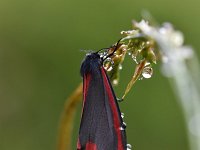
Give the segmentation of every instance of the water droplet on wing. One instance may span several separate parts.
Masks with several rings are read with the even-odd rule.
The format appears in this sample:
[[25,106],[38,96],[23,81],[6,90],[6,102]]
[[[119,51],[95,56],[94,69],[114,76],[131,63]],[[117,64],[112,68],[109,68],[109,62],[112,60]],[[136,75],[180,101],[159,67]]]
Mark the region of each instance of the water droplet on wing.
[[121,113],[121,117],[124,118],[124,113]]
[[127,144],[126,147],[127,145],[127,150],[131,150],[132,148],[131,144]]
[[118,128],[123,131],[124,130],[126,130],[122,127]]
[[125,130],[126,126],[127,126],[125,122],[123,122],[122,126]]

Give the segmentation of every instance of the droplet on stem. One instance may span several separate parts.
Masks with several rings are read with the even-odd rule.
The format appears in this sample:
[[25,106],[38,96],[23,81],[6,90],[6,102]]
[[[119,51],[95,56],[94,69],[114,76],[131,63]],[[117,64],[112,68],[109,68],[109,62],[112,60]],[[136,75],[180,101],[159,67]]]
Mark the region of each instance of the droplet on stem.
[[122,70],[122,66],[123,65],[119,64],[119,70]]
[[111,58],[107,58],[104,62],[103,67],[106,69],[104,70],[111,71],[113,68],[113,66],[112,66],[114,62],[113,62]]
[[153,69],[150,67],[145,67],[142,72],[142,76],[145,78],[151,78],[151,77],[153,73]]
[[128,52],[128,55],[132,55],[132,52]]
[[122,102],[124,99],[123,98],[119,99],[121,98],[117,98],[118,103],[119,102]]

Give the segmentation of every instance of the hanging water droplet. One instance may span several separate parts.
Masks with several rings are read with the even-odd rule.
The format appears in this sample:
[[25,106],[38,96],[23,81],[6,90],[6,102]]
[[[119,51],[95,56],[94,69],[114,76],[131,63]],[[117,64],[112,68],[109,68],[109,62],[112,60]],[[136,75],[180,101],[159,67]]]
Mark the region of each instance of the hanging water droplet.
[[122,35],[126,35],[135,33],[137,31],[135,30],[130,30],[126,31],[122,31],[120,32]]
[[122,99],[118,98],[117,99],[118,102],[121,102],[125,99],[120,98]]
[[132,58],[135,63],[138,64],[137,57],[133,55],[132,54]]
[[128,52],[128,55],[132,55],[132,52]]
[[102,57],[103,59],[104,54],[103,56],[103,53],[99,53],[101,59]]
[[123,68],[121,64],[119,64],[119,70],[123,70],[121,69]]
[[118,84],[118,80],[116,79],[115,79],[112,81],[113,85],[117,85]]
[[122,124],[123,129],[124,128],[125,129],[127,125],[126,124],[124,121]]
[[149,45],[150,43],[150,41],[147,41],[146,44]]
[[121,113],[121,117],[124,118],[124,113]]
[[136,56],[132,54],[132,59],[135,60],[136,60]]
[[109,63],[110,61],[111,65],[114,65],[114,61],[110,58],[109,59]]
[[145,65],[146,66],[150,65],[150,62],[146,62]]
[[106,57],[107,57],[108,53],[109,52],[103,52],[103,56]]
[[111,66],[108,68],[107,69],[108,72],[112,70],[114,68]]
[[107,58],[104,62],[103,67],[106,69],[104,70],[111,71],[113,68],[113,66],[112,66],[114,63],[111,58]]
[[126,130],[122,127],[118,128],[121,130]]
[[127,33],[125,32],[127,31],[121,31],[120,34],[122,34],[122,35]]
[[104,59],[104,57],[105,59],[108,54],[107,50],[106,52],[101,52],[99,53],[100,57]]
[[153,73],[153,69],[150,67],[146,67],[143,69],[142,76],[145,78],[151,78],[151,77]]
[[106,58],[108,59],[104,60],[104,64],[110,63],[111,62],[111,58]]
[[132,148],[131,144],[127,144],[127,146],[126,144],[127,150],[131,150]]
[[113,56],[118,58],[122,57],[124,54],[119,52]]
[[114,55],[116,58],[120,57],[120,55],[116,55],[118,54]]
[[143,80],[143,76],[142,76],[137,80]]
[[127,48],[123,47],[122,50],[123,51],[127,51]]

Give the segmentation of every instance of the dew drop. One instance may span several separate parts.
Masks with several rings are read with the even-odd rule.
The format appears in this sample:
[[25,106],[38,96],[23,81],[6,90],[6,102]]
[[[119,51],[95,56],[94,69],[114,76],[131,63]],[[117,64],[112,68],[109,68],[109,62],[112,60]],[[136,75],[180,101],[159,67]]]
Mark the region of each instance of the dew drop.
[[103,58],[104,57],[103,53],[99,53],[100,57]]
[[127,144],[127,146],[126,144],[127,150],[131,150],[132,148],[131,144]]
[[116,79],[115,79],[112,81],[113,85],[117,85],[118,84],[118,80]]
[[118,128],[121,130],[126,130],[122,127]]
[[123,129],[124,128],[125,129],[127,125],[126,124],[124,121],[122,124]]
[[108,53],[106,50],[104,53],[103,51],[103,55],[107,55]]
[[126,34],[126,31],[121,31],[120,33],[123,35],[124,34]]
[[117,99],[118,102],[121,102],[125,99],[120,98],[122,99],[118,98]]
[[113,68],[111,65],[108,69],[107,67],[107,71],[111,71]]
[[119,64],[119,70],[123,70],[121,69],[123,68],[121,64]]
[[107,62],[111,62],[113,60],[109,57],[104,61]]
[[153,69],[150,67],[146,67],[143,69],[142,76],[145,78],[151,78],[151,77],[153,73]]
[[138,79],[139,80],[143,80],[144,77],[143,76]]
[[121,113],[121,118],[124,118],[124,113]]
[[121,56],[119,55],[115,55],[116,58],[119,58]]
[[135,63],[138,64],[137,57],[133,55],[132,54],[132,58]]
[[123,49],[122,47],[122,51],[127,51],[127,48],[124,47]]
[[147,41],[146,44],[149,45],[150,43],[150,41]]
[[132,52],[128,52],[128,55],[132,55]]
[[146,62],[145,65],[146,66],[150,65],[150,62]]
[[134,30],[130,30],[128,31],[121,31],[122,36],[124,33],[125,35],[132,34],[136,31]]
[[107,58],[104,62],[103,67],[108,71],[110,71],[114,68],[112,66],[114,63],[111,58]]
[[108,54],[108,52],[103,52],[99,53],[99,54],[101,58],[105,58]]

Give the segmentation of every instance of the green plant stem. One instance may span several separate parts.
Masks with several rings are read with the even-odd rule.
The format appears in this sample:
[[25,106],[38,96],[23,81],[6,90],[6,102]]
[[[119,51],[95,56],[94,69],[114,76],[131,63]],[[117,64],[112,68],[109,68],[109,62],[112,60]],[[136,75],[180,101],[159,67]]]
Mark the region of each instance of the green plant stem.
[[124,96],[123,94],[122,99],[126,98],[125,97],[128,93],[132,87],[138,79],[140,76],[145,66],[146,62],[145,58],[144,60],[143,60],[137,65],[133,76],[131,80],[128,84],[125,91]]

